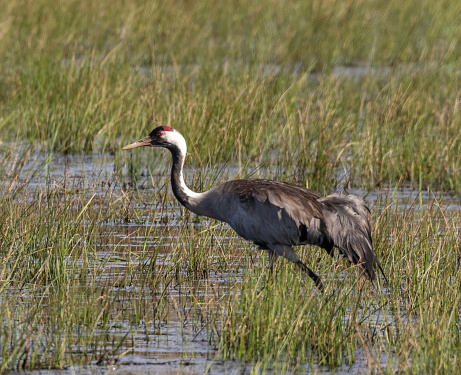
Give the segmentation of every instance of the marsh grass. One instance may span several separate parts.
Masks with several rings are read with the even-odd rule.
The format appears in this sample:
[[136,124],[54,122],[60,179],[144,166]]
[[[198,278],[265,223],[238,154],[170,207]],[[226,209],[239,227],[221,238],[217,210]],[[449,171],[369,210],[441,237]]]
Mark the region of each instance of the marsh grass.
[[[101,363],[106,356],[114,357],[130,331],[130,325],[139,315],[138,311],[143,310],[142,316],[150,321],[162,316],[162,298],[158,299],[155,308],[143,306],[146,298],[130,299],[134,306],[128,315],[125,306],[124,289],[141,276],[140,289],[147,283],[150,288],[158,284],[158,279],[151,277],[153,270],[146,265],[146,254],[137,254],[136,261],[130,260],[130,253],[124,254],[125,260],[131,264],[125,271],[110,273],[111,252],[119,251],[119,242],[113,240],[107,226],[101,223],[121,220],[113,214],[118,212],[121,199],[114,199],[113,191],[107,190],[100,195],[90,189],[82,191],[70,181],[64,179],[39,191],[29,191],[26,184],[18,184],[12,195],[3,194],[1,201],[3,215],[2,226],[1,314],[3,318],[1,330],[1,372],[10,369],[26,369],[40,367],[64,367],[70,363],[81,364],[88,362]],[[98,255],[107,241],[113,244],[104,258]]]
[[[461,191],[459,156],[461,152],[459,73],[460,1],[294,1],[232,2],[88,1],[0,1],[0,189],[0,371],[41,368],[63,368],[70,365],[115,363],[141,345],[159,344],[176,327],[185,343],[201,338],[223,359],[248,361],[255,371],[301,371],[326,366],[330,370],[359,363],[369,372],[402,373],[459,373],[460,334],[459,202],[440,197],[431,191]],[[166,151],[121,153],[121,146],[143,136],[159,124],[177,127],[189,142],[186,178],[192,188],[201,191],[230,178],[273,178],[297,183],[325,193],[338,188],[359,187],[383,192],[373,204],[373,241],[390,283],[371,285],[343,260],[331,258],[314,248],[300,249],[301,258],[325,279],[326,294],[322,295],[292,265],[280,260],[274,275],[267,274],[266,259],[222,224],[196,217],[178,206],[168,187],[169,156]],[[89,176],[64,169],[58,179],[50,172],[56,156],[97,153],[111,154],[112,171]],[[417,189],[421,195],[409,203],[388,187]],[[430,199],[423,201],[422,192],[428,190]]]
[[[120,161],[120,145],[145,135],[160,123],[176,127],[186,136],[195,166],[226,163],[276,170],[279,177],[321,190],[327,186],[350,185],[371,187],[408,181],[417,188],[449,189],[459,191],[461,182],[459,163],[460,145],[459,130],[460,120],[458,78],[459,42],[459,3],[455,1],[429,2],[328,2],[312,1],[283,4],[268,0],[258,5],[235,2],[217,5],[205,0],[193,3],[127,2],[114,4],[70,1],[51,5],[43,1],[7,3],[0,18],[2,40],[0,74],[0,135],[7,141],[19,139],[43,148],[65,153],[103,151],[114,153]],[[356,66],[356,73],[335,74],[336,66]]]
[[238,358],[242,360],[259,360],[259,365],[267,370],[277,368],[284,362],[291,371],[303,369],[306,363],[331,367],[354,364],[358,357],[367,363],[368,371],[410,373],[455,371],[458,365],[459,337],[459,258],[458,213],[448,215],[438,200],[434,198],[426,208],[407,206],[400,208],[397,201],[388,201],[382,212],[375,217],[374,232],[376,250],[389,278],[389,286],[380,281],[373,287],[351,267],[340,259],[330,260],[327,255],[305,254],[306,262],[320,269],[320,274],[324,279],[325,291],[323,295],[312,288],[312,284],[296,272],[290,264],[279,265],[275,277],[267,279],[263,270],[258,277],[248,268],[251,277],[244,277],[238,292],[230,298],[223,320],[222,334],[220,338],[221,353],[224,358]]
[[[217,352],[217,358],[245,361],[261,371],[302,371],[323,366],[330,369],[361,363],[370,371],[399,372],[441,372],[454,370],[458,364],[459,338],[459,208],[445,196],[429,192],[407,201],[394,191],[379,195],[372,208],[373,235],[376,251],[389,279],[388,286],[381,279],[373,286],[343,259],[330,257],[318,249],[306,247],[299,250],[300,257],[324,279],[325,294],[319,293],[308,279],[286,261],[280,260],[273,275],[266,270],[267,255],[256,252],[251,245],[237,238],[229,228],[219,223],[194,216],[179,206],[167,188],[168,177],[157,176],[156,169],[148,167],[136,180],[116,173],[108,179],[71,178],[66,171],[60,180],[47,179],[45,184],[33,184],[46,169],[39,161],[27,176],[12,149],[1,166],[5,176],[1,199],[2,259],[0,274],[1,344],[1,370],[44,368],[62,368],[72,365],[117,363],[141,345],[159,343],[176,326],[186,346],[198,337]],[[207,187],[207,172],[203,170],[194,176],[186,175],[191,186]],[[228,177],[221,166],[208,171],[210,178],[219,181]],[[26,150],[19,154],[25,161]]]
[[[115,363],[121,355],[132,352],[138,344],[133,344],[134,338],[144,334],[146,342],[155,341],[167,332],[170,320],[178,319],[186,326],[190,324],[198,331],[203,330],[205,320],[211,331],[207,335],[211,341],[216,335],[216,313],[208,299],[220,298],[222,291],[214,293],[208,298],[196,284],[210,275],[226,272],[236,260],[222,249],[232,241],[223,241],[229,230],[205,225],[178,209],[172,213],[171,195],[160,195],[160,203],[152,208],[152,190],[120,190],[121,183],[115,174],[110,181],[93,179],[87,183],[84,176],[70,178],[65,172],[63,178],[58,180],[48,179],[45,184],[34,185],[39,177],[22,173],[22,168],[11,162],[14,152],[4,158],[3,170],[8,178],[4,180],[1,199],[2,217],[2,266],[0,270],[0,308],[2,317],[0,351],[0,371],[42,368],[62,368],[72,365]],[[34,162],[35,166],[31,173],[47,169],[39,162]]]

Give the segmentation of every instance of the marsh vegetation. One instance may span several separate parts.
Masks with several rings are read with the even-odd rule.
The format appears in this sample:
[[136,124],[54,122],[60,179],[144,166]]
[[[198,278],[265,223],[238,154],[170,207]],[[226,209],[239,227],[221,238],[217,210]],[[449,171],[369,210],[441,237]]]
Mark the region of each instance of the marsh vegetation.
[[[197,366],[197,372],[245,370],[259,372],[351,371],[385,373],[459,373],[461,347],[460,214],[461,167],[460,1],[293,1],[227,2],[99,1],[0,1],[0,181],[0,371],[136,364],[159,366],[172,362],[179,373],[188,363]],[[272,178],[300,184],[326,194],[343,187],[365,199],[370,208],[375,250],[390,280],[373,286],[343,259],[331,258],[317,248],[304,247],[298,250],[305,264],[314,264],[325,283],[324,296],[316,291],[311,282],[287,262],[280,262],[273,277],[268,276],[265,257],[223,224],[192,215],[179,206],[169,190],[169,156],[166,151],[122,153],[121,146],[145,135],[158,124],[177,127],[189,142],[186,178],[192,189],[203,190],[228,179],[238,177]]]

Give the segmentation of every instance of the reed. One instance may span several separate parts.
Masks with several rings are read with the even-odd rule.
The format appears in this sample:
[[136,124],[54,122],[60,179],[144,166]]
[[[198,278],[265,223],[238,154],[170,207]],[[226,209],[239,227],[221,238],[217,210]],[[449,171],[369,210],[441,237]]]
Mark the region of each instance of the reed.
[[[459,373],[459,230],[460,156],[459,37],[460,1],[296,1],[288,3],[270,0],[254,3],[234,2],[88,1],[0,1],[0,273],[0,373],[16,370],[119,363],[131,355],[142,355],[144,346],[160,345],[174,330],[189,349],[200,338],[225,363],[246,363],[253,372],[343,370],[360,363],[365,372],[406,373]],[[123,154],[120,146],[148,134],[158,123],[178,128],[188,141],[190,157],[186,161],[186,179],[191,188],[201,191],[230,178],[272,178],[297,183],[325,193],[340,188],[357,188],[360,196],[370,195],[375,249],[390,281],[373,286],[344,261],[308,247],[299,250],[303,260],[318,271],[325,281],[325,295],[317,293],[309,280],[282,259],[271,277],[266,268],[266,259],[224,225],[192,215],[178,206],[168,187],[169,155],[164,151]],[[105,157],[111,167],[77,172],[65,163],[57,177],[52,168],[63,158],[76,159],[81,155]],[[401,187],[420,193],[408,200]],[[194,355],[192,348],[177,355]]]
[[234,3],[216,6],[204,0],[195,4],[127,1],[114,6],[107,3],[76,2],[49,4],[39,0],[22,7],[22,2],[6,3],[0,19],[3,38],[0,51],[3,63],[0,67],[0,133],[5,141],[21,140],[39,147],[65,153],[103,151],[120,155],[120,144],[146,134],[159,123],[179,128],[189,141],[194,163],[199,166],[226,162],[256,169],[266,166],[283,178],[297,181],[317,189],[340,184],[372,187],[382,184],[395,184],[404,179],[417,188],[419,182],[431,188],[460,191],[459,158],[461,144],[458,134],[460,119],[457,63],[460,51],[457,41],[459,5],[457,1],[389,2],[296,2],[284,5],[269,0],[259,5]]

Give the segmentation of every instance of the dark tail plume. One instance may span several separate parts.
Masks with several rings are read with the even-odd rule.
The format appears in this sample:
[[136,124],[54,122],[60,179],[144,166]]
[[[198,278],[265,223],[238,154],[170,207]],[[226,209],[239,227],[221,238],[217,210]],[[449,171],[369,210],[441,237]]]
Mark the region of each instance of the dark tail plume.
[[387,279],[381,266],[373,250],[370,224],[368,220],[368,209],[362,201],[355,196],[335,193],[318,200],[324,204],[324,208],[323,212],[328,232],[334,243],[342,255],[348,258],[352,263],[360,266],[366,273],[371,280],[375,280],[375,273],[377,268],[379,268],[387,283]]

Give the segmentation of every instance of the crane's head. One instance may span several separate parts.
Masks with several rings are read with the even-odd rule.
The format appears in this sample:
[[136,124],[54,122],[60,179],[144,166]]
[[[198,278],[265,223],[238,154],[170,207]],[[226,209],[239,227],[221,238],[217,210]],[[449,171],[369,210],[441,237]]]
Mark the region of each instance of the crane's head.
[[184,150],[186,146],[185,141],[181,134],[176,130],[168,126],[159,126],[152,131],[149,135],[133,143],[123,147],[123,150],[146,146],[153,147],[162,147],[170,149],[177,148],[182,151]]

